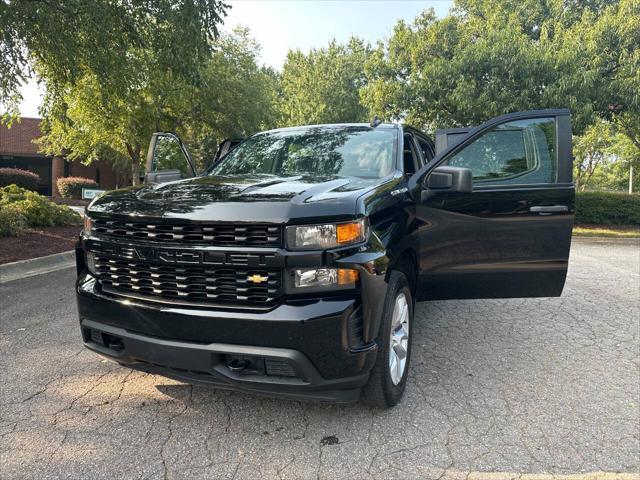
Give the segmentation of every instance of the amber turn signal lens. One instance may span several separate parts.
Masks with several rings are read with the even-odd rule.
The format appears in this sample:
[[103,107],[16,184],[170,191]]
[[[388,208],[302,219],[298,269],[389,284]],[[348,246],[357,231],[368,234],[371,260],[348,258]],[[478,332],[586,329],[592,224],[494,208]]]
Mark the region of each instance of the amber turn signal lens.
[[359,272],[354,269],[338,269],[338,280],[337,285],[348,285],[355,284],[359,277]]
[[86,236],[90,236],[92,232],[92,228],[93,222],[89,217],[85,215],[83,221],[83,229],[84,233]]
[[337,241],[339,244],[352,243],[360,241],[364,238],[364,233],[363,229],[364,227],[362,222],[355,222],[351,223],[339,224],[338,223],[336,231]]

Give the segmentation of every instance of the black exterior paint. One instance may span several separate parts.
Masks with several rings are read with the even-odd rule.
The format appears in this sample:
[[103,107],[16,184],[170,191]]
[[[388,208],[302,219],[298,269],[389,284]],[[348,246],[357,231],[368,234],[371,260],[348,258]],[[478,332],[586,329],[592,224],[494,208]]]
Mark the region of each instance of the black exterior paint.
[[[487,131],[499,124],[522,119],[556,117],[556,151],[559,159],[556,184],[540,185],[475,186],[472,193],[429,192],[415,207],[420,250],[420,271],[418,299],[445,299],[559,296],[563,288],[567,272],[574,208],[574,188],[572,182],[571,132],[569,110],[543,110],[503,115],[473,129],[457,143],[444,150],[411,178],[409,187],[415,198],[422,193],[425,180],[431,171]],[[531,207],[548,206],[567,206],[565,213],[546,215],[534,212]]]
[[[87,210],[91,218],[145,219],[164,222],[232,222],[236,224],[264,223],[282,225],[341,221],[367,216],[370,224],[370,237],[364,244],[327,251],[295,252],[282,248],[209,247],[201,245],[169,245],[161,248],[174,250],[175,258],[193,258],[192,252],[241,251],[245,253],[270,254],[281,267],[338,266],[360,270],[358,289],[328,294],[287,295],[278,305],[261,308],[237,306],[188,307],[147,301],[143,298],[119,299],[103,293],[85,267],[85,251],[115,240],[81,237],[78,248],[78,306],[82,327],[100,325],[129,337],[139,355],[141,338],[149,338],[148,356],[156,358],[160,349],[170,363],[143,361],[124,350],[116,353],[85,340],[87,347],[130,366],[190,381],[202,381],[222,387],[296,398],[318,398],[335,401],[354,401],[368,376],[377,351],[382,310],[389,272],[401,264],[409,276],[413,275],[417,299],[553,296],[561,294],[566,274],[573,217],[573,196],[569,112],[560,110],[516,114],[495,119],[471,131],[461,142],[437,155],[410,178],[402,173],[403,133],[417,131],[387,124],[377,128],[395,128],[397,171],[383,180],[305,176],[278,178],[272,176],[200,177],[158,185],[145,185],[111,192],[95,200]],[[423,184],[430,172],[449,156],[494,125],[517,118],[557,117],[559,170],[557,183],[549,185],[511,185],[506,188],[475,188],[472,193],[446,192],[424,192]],[[208,354],[215,356],[219,345],[236,346],[239,352],[244,348],[271,348],[273,355],[287,357],[306,380],[301,384],[271,380],[242,381],[212,363],[208,376],[201,375],[203,349],[194,345],[216,345]],[[532,206],[565,205],[568,212],[548,215],[530,211]],[[126,247],[159,248],[153,242],[134,239],[117,243]],[[361,338],[354,340],[352,329],[354,314],[362,324]],[[300,352],[308,362],[289,356],[288,351]]]

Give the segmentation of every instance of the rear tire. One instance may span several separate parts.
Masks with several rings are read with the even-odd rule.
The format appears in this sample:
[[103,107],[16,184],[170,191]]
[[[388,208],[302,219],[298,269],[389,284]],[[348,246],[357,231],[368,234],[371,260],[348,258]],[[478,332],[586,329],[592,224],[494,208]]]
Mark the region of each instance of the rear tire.
[[378,337],[378,350],[377,357],[368,382],[362,391],[361,400],[368,405],[383,408],[389,408],[399,403],[405,390],[409,367],[411,352],[411,332],[413,328],[413,301],[409,283],[405,275],[397,270],[391,273],[384,305],[380,329]]

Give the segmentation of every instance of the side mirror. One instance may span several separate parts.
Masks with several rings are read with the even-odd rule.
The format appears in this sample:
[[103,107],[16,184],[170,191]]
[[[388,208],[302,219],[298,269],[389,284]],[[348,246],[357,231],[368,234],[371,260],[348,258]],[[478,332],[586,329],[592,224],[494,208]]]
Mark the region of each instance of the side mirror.
[[421,196],[423,201],[434,193],[441,192],[453,192],[468,193],[472,192],[473,178],[472,170],[466,168],[445,166],[441,166],[436,168],[429,174],[425,180]]
[[196,176],[196,172],[189,154],[184,145],[178,136],[172,133],[166,132],[156,132],[152,136],[147,156],[145,175],[145,183],[154,184],[177,180]]

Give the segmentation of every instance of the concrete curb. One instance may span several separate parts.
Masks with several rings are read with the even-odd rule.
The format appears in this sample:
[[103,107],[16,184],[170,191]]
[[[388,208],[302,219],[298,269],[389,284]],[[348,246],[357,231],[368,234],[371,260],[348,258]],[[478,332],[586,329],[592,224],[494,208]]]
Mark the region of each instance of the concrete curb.
[[626,244],[633,245],[640,244],[640,237],[605,237],[585,236],[581,236],[572,236],[572,243],[600,243],[604,244],[609,243]]
[[71,267],[75,265],[75,251],[71,250],[66,252],[25,260],[0,265],[0,284],[9,282],[15,280],[51,272]]

